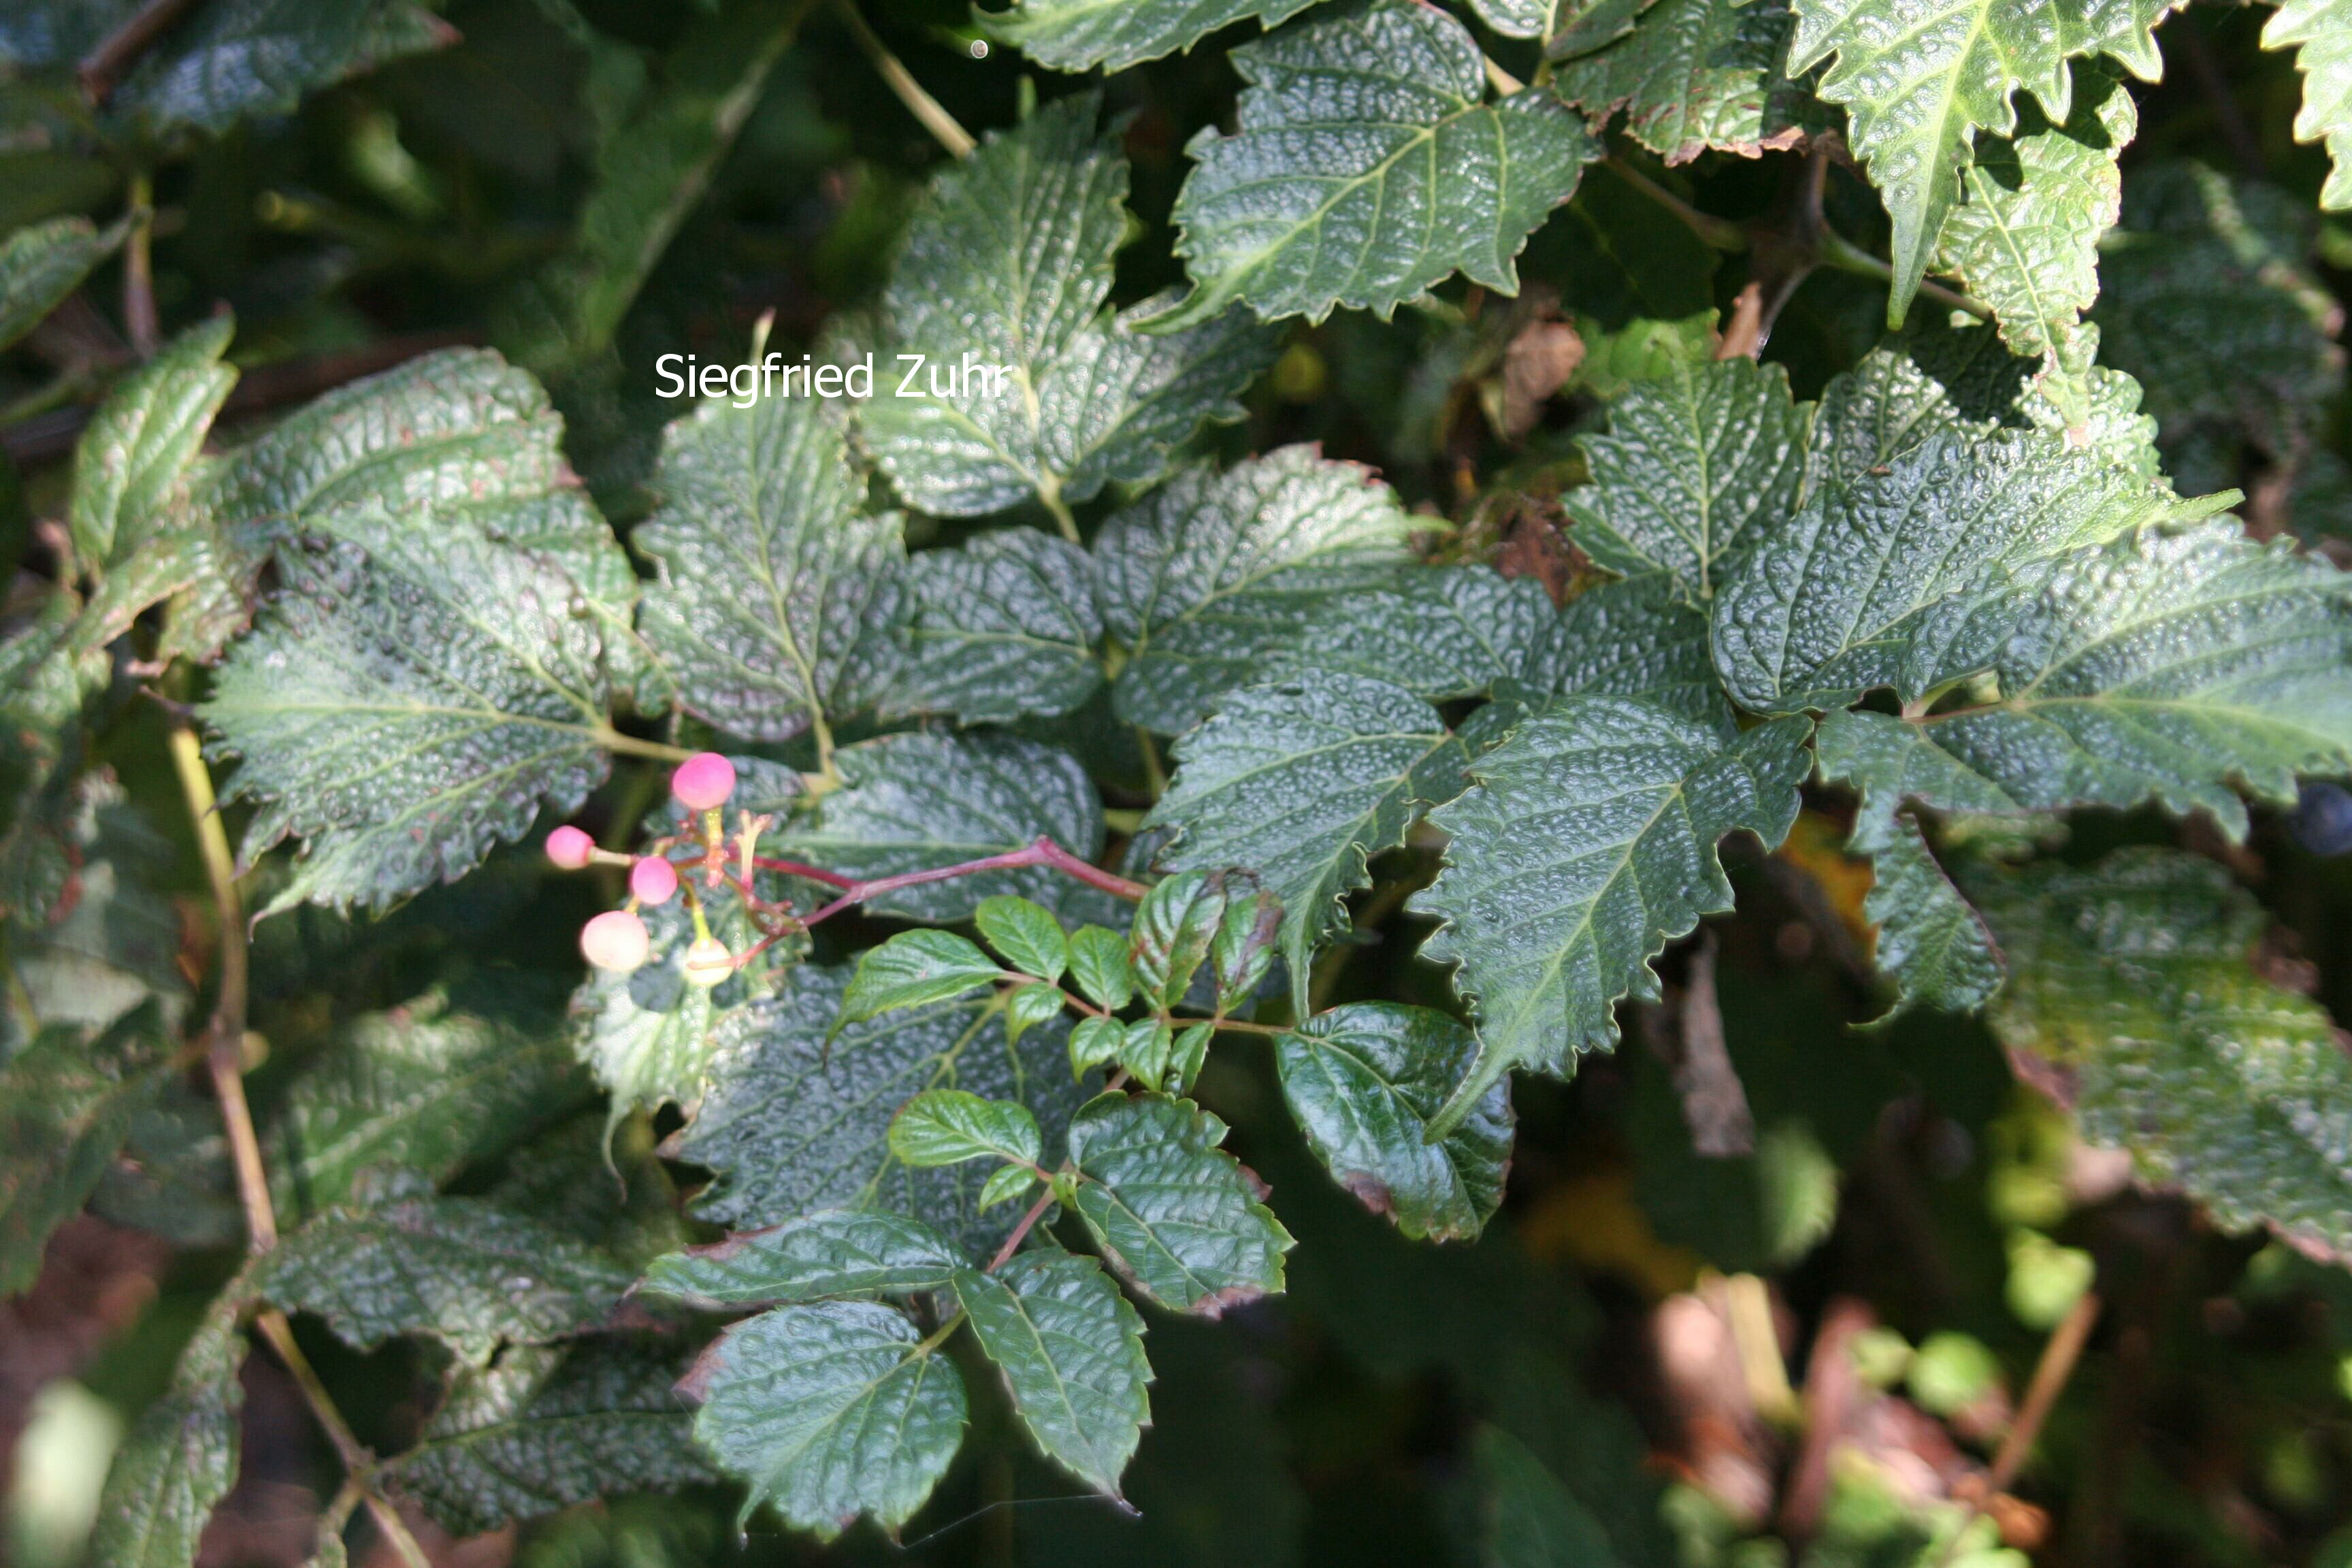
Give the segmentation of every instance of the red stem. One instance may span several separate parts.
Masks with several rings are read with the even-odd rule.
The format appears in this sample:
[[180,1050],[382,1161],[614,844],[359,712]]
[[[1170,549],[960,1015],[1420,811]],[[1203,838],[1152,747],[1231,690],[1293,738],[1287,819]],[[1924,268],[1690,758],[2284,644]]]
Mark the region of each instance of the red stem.
[[994,1272],[1011,1258],[1055,1199],[1055,1191],[1049,1181],[1045,1191],[1026,1213],[986,1267],[986,1272]]
[[755,857],[753,863],[758,868],[814,880],[839,889],[852,889],[857,885],[855,879],[797,861],[760,857]]

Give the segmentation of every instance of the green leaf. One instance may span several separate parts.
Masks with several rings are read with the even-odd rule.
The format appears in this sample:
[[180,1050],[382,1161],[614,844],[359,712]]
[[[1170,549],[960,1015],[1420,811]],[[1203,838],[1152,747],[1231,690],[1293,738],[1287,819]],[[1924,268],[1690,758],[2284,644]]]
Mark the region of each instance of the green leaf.
[[2052,121],[2064,122],[2072,110],[2067,58],[2105,52],[2146,81],[2158,79],[2162,66],[2151,32],[2174,0],[2131,0],[2121,5],[2039,8],[2028,0],[1793,0],[1798,19],[1786,68],[1801,75],[1834,52],[1838,62],[1821,80],[1819,94],[1847,110],[1850,142],[1863,159],[1892,219],[1894,279],[1886,321],[1900,325],[1948,216],[1961,199],[1961,178],[1977,130],[2009,135],[2018,127],[2012,95],[2021,88],[2037,96]]
[[1079,1020],[1069,1037],[1069,1059],[1074,1077],[1082,1077],[1088,1068],[1118,1060],[1125,1046],[1128,1026],[1119,1020],[1109,1017],[1088,1017]]
[[1171,1064],[1171,1052],[1175,1037],[1171,1026],[1155,1016],[1127,1023],[1121,1030],[1116,1060],[1136,1083],[1148,1089],[1181,1089],[1167,1082]]
[[978,1206],[983,1210],[1003,1203],[1024,1196],[1038,1179],[1034,1171],[1024,1166],[1001,1166],[991,1174],[982,1188],[978,1200]]
[[1865,812],[1885,815],[1902,798],[1939,809],[2017,814],[2077,805],[2128,806],[2152,799],[2177,814],[2205,810],[2232,839],[2243,837],[2248,821],[2239,789],[2273,803],[2293,802],[2295,775],[2352,772],[2352,683],[2343,673],[2352,651],[2352,578],[2281,542],[2266,547],[2246,540],[2233,519],[2221,519],[2175,533],[2144,530],[2061,561],[2040,594],[2019,606],[1989,664],[1997,689],[1990,700],[1910,720],[1866,711],[1836,716],[1822,728],[1823,773],[1863,788]]
[[1099,67],[1110,72],[1181,49],[1188,50],[1207,35],[1238,21],[1255,17],[1270,29],[1315,2],[1311,0],[1017,0],[1003,12],[978,12],[978,20],[991,37],[1017,47],[1037,63],[1063,71],[1082,71]]
[[910,1167],[926,1168],[985,1157],[1034,1167],[1042,1159],[1042,1140],[1035,1120],[1026,1107],[1013,1101],[991,1100],[961,1089],[932,1089],[918,1096],[901,1108],[890,1125],[887,1143],[893,1154]]
[[1434,6],[1360,3],[1232,50],[1228,58],[1245,83],[1231,136],[1203,130],[1186,148],[1194,161],[1173,212],[1194,289],[1182,304],[1153,323],[1160,331],[1205,321],[1244,300],[1264,319],[1303,314],[1319,322],[1336,305],[1371,310],[1381,317],[1456,271],[1499,294],[1517,293],[1515,258],[1529,233],[1574,192],[1582,169],[1602,152],[1571,110],[1539,88],[1487,105],[1484,58],[1466,27]]
[[875,702],[887,689],[903,657],[908,599],[901,519],[865,511],[865,485],[851,467],[845,434],[819,400],[778,396],[759,399],[747,408],[712,402],[668,427],[656,482],[664,504],[632,537],[658,567],[657,582],[645,592],[644,637],[672,675],[688,707],[724,731],[753,740],[782,740],[798,733],[821,716],[845,714]]
[[242,1389],[238,1373],[247,1345],[236,1328],[242,1295],[233,1287],[214,1300],[182,1354],[168,1387],[140,1415],[115,1452],[99,1502],[88,1553],[92,1568],[188,1568],[197,1561],[198,1543],[208,1520],[236,1478],[239,1461]]
[[1058,981],[1068,965],[1068,943],[1059,921],[1047,910],[1029,900],[999,895],[981,901],[975,911],[975,921],[983,939],[1017,970],[1047,982]]
[[1464,564],[1408,573],[1391,586],[1366,587],[1331,595],[1304,619],[1292,646],[1282,652],[1274,673],[1283,677],[1319,669],[1385,682],[1434,701],[1484,694],[1498,680],[1521,677],[1531,656],[1547,642],[1557,613],[1542,586],[1529,578],[1507,579],[1484,564]]
[[78,446],[68,526],[77,552],[86,563],[102,567],[121,561],[164,526],[173,510],[184,502],[188,474],[215,416],[236,378],[236,371],[220,363],[234,328],[225,316],[191,330],[117,384],[87,426]]
[[695,1435],[723,1468],[750,1483],[740,1521],[768,1502],[792,1525],[831,1542],[864,1513],[893,1534],[926,1500],[960,1446],[966,1417],[965,1389],[953,1365],[901,1314],[877,1302],[840,1301],[777,1309],[731,1328],[705,1352],[681,1389],[703,1403],[694,1420]]
[[121,242],[125,230],[118,226],[101,233],[86,217],[65,216],[21,228],[0,243],[0,351],[14,344],[48,316]]
[[1355,1003],[1331,1009],[1276,1037],[1276,1060],[1286,1100],[1316,1153],[1339,1183],[1368,1208],[1392,1220],[1410,1238],[1442,1241],[1475,1238],[1499,1205],[1511,1149],[1513,1119],[1507,1085],[1495,1079],[1463,1121],[1436,1142],[1428,1137],[1430,1123],[1478,1055],[1478,1038],[1458,1021],[1435,1010],[1387,1003]]
[[1145,1005],[1162,1010],[1180,1005],[1202,963],[1205,962],[1227,907],[1224,878],[1202,871],[1187,871],[1167,878],[1155,885],[1137,908],[1129,944],[1129,966]]
[[1919,1005],[1958,1013],[1974,1013],[1998,992],[2006,975],[2006,963],[1979,916],[1953,885],[1934,855],[1916,817],[1906,814],[1884,827],[1866,832],[1861,820],[1849,847],[1873,853],[1874,881],[1863,910],[1877,927],[1874,958],[1881,973],[1896,982],[1897,1000],[1887,1019]]
[[1070,972],[1073,979],[1085,996],[1105,1010],[1116,1011],[1127,1005],[1136,990],[1136,979],[1129,957],[1127,939],[1101,926],[1081,926],[1069,937]]
[[157,1005],[150,1001],[127,1013],[94,1039],[82,1028],[62,1023],[42,1030],[0,1068],[0,1298],[28,1290],[40,1270],[45,1245],[57,1228],[78,1213],[112,1163],[141,1112],[155,1103],[173,1077],[173,1053]]
[[2266,50],[2298,47],[2297,65],[2304,77],[2304,97],[2293,126],[2295,140],[2301,142],[2325,142],[2332,162],[2331,172],[2320,194],[2320,205],[2332,211],[2352,206],[2352,11],[2336,0],[2284,0],[2264,25],[2260,42]]
[[1128,170],[1114,136],[1097,133],[1100,97],[1088,91],[1054,101],[941,172],[913,219],[883,301],[885,351],[877,356],[876,395],[860,406],[861,427],[877,461],[908,504],[938,515],[982,515],[1035,498],[1054,508],[1089,499],[1111,482],[1143,489],[1167,475],[1174,452],[1204,424],[1240,418],[1236,396],[1274,358],[1276,338],[1244,311],[1197,314],[1190,332],[1145,337],[1134,323],[1167,301],[1148,302],[1115,318],[1104,310],[1117,250],[1127,237]]
[[1562,100],[1583,108],[1597,128],[1622,107],[1626,132],[1672,165],[1689,163],[1711,149],[1749,157],[1801,145],[1830,120],[1822,107],[1782,71],[1793,19],[1788,0],[1655,0],[1630,25],[1630,35],[1603,47],[1599,38],[1557,69],[1550,87]]
[[256,1283],[264,1296],[289,1310],[310,1311],[325,1319],[340,1338],[363,1351],[402,1334],[430,1334],[473,1364],[484,1363],[501,1343],[541,1344],[595,1328],[610,1315],[629,1283],[629,1275],[603,1255],[540,1222],[476,1198],[412,1199],[363,1212],[331,1211],[290,1232],[269,1257]]
[[1106,1094],[1081,1109],[1069,1126],[1069,1152],[1080,1176],[1068,1199],[1108,1263],[1153,1302],[1172,1310],[1216,1318],[1228,1309],[1283,1289],[1283,1258],[1293,1239],[1259,1199],[1249,1173],[1221,1148],[1226,1126],[1187,1101],[1159,1095]]
[[1390,489],[1357,465],[1323,460],[1311,447],[1291,446],[1249,460],[1219,476],[1201,467],[1187,470],[1146,500],[1107,521],[1095,548],[1105,626],[1128,654],[1113,689],[1119,716],[1166,734],[1181,733],[1200,721],[1223,691],[1257,679],[1269,658],[1289,647],[1306,616],[1335,595],[1390,582],[1412,559],[1406,542],[1417,524]]
[[925,551],[912,558],[912,576],[917,606],[908,657],[884,705],[892,713],[946,712],[967,723],[1009,722],[1026,715],[1056,716],[1082,704],[1105,678],[1096,649],[1103,636],[1090,560],[1077,546],[1033,530],[1016,528],[976,536],[958,549]]
[[1043,1452],[1097,1492],[1118,1498],[1120,1477],[1150,1418],[1147,1388],[1152,1374],[1142,1346],[1143,1321],[1096,1261],[1054,1249],[1017,1254],[992,1275],[967,1269],[956,1276],[956,1293],[981,1347],[1005,1376],[1016,1413]]
[[748,1232],[655,1259],[637,1289],[709,1309],[795,1303],[871,1293],[910,1294],[945,1287],[964,1261],[944,1237],[919,1221],[884,1210],[822,1210],[767,1229]]
[[1008,1000],[1006,1009],[1009,1037],[1014,1041],[1029,1027],[1053,1020],[1060,1016],[1066,1004],[1066,994],[1056,984],[1036,984],[1014,988]]
[[1792,400],[1784,371],[1741,356],[1717,362],[1675,357],[1664,377],[1637,383],[1612,405],[1610,433],[1581,439],[1593,482],[1563,497],[1579,543],[1599,565],[1626,577],[1663,572],[1685,596],[1704,603],[1737,573],[1757,541],[1792,510],[1802,480],[1811,409]]
[[109,113],[160,134],[187,126],[217,135],[241,118],[289,113],[310,92],[404,57],[446,47],[457,39],[456,30],[411,0],[249,0],[244,5],[204,7],[177,24],[130,70],[108,101]]
[[476,1011],[436,990],[387,1012],[362,1015],[343,1027],[331,1046],[305,1068],[268,1131],[281,1212],[309,1213],[345,1203],[371,1173],[403,1169],[438,1183],[519,1142],[541,1124],[576,1108],[589,1092],[554,1015],[480,997]]
[[1475,1067],[1434,1119],[1432,1131],[1444,1137],[1515,1067],[1567,1075],[1580,1054],[1615,1044],[1614,1003],[1627,995],[1655,1001],[1659,986],[1648,961],[1707,914],[1731,909],[1733,894],[1715,853],[1718,839],[1740,828],[1776,847],[1796,816],[1810,724],[1793,718],[1737,733],[1725,714],[1710,724],[1643,703],[1600,696],[1566,699],[1538,714],[1470,767],[1476,784],[1432,819],[1454,837],[1438,879],[1408,906],[1445,921],[1423,947],[1423,957],[1456,964],[1455,987],[1477,1005],[1482,1049]]
[[1492,1423],[1480,1423],[1471,1439],[1471,1453],[1480,1493],[1480,1568],[1615,1568],[1622,1562],[1599,1518],[1521,1440]]
[[1969,888],[2012,962],[2011,979],[1988,1016],[2005,1047],[2040,1068],[2027,1076],[2072,1105],[2088,1142],[2127,1148],[2143,1182],[2186,1192],[2232,1231],[2266,1224],[2301,1248],[2339,1261],[2352,1258],[2352,1168],[2344,1153],[2352,1120],[2352,1067],[2320,1006],[2263,978],[2252,961],[2266,916],[2219,865],[2171,851],[2134,848],[2082,870],[2055,864],[1970,879]]
[[[940,868],[1024,848],[1042,836],[1085,859],[1099,854],[1105,835],[1099,798],[1078,762],[1061,751],[1012,736],[919,731],[889,735],[841,749],[835,759],[844,784],[818,799],[814,815],[789,822],[770,839],[782,852],[862,879]],[[988,872],[911,887],[877,898],[866,906],[874,912],[938,921],[965,920],[990,896],[1027,897],[1065,915],[1078,917],[1112,902],[1048,867]]]
[[1535,699],[1585,694],[1635,699],[1692,718],[1710,721],[1721,710],[1722,692],[1709,647],[1706,614],[1691,604],[1664,574],[1653,574],[1643,577],[1601,584],[1587,589],[1559,613],[1549,637],[1528,661],[1523,689],[1513,695]]
[[716,1042],[718,1025],[729,1010],[719,1006],[713,989],[686,984],[671,955],[649,978],[646,969],[628,974],[593,970],[573,1005],[572,1048],[611,1096],[610,1122],[614,1126],[635,1110],[657,1109],[667,1103],[690,1105],[698,1099]]
[[1040,1125],[1047,1164],[1058,1163],[1064,1128],[1081,1095],[1065,1067],[1066,1036],[1057,1022],[1031,1027],[1015,1045],[1007,1042],[1002,1011],[979,999],[937,1004],[844,1028],[826,1045],[846,983],[846,970],[803,965],[784,972],[774,995],[760,997],[725,1021],[698,1113],[664,1152],[714,1170],[718,1178],[697,1200],[701,1216],[738,1230],[777,1223],[821,1207],[875,1207],[910,1215],[935,1226],[971,1255],[994,1247],[1010,1227],[1010,1219],[979,1216],[976,1196],[987,1173],[967,1165],[915,1172],[891,1155],[886,1139],[893,1113],[919,1092],[945,1086],[1026,1105]]
[[1244,689],[1225,698],[1213,718],[1177,743],[1178,773],[1144,826],[1171,829],[1176,839],[1159,862],[1174,872],[1199,872],[1240,866],[1256,872],[1281,901],[1280,947],[1302,1005],[1314,949],[1348,927],[1344,895],[1369,883],[1368,856],[1402,845],[1422,805],[1449,799],[1460,790],[1468,756],[1425,700],[1381,680],[1309,669],[1288,680]]
[[1952,209],[1937,241],[1939,268],[1957,276],[1967,291],[1994,309],[2003,340],[2019,354],[2041,356],[2064,339],[2098,295],[2098,240],[2120,215],[2122,182],[2116,160],[2137,130],[2133,97],[2109,67],[2076,65],[2071,115],[2054,125],[2030,99],[2021,105],[2014,137],[1981,140],[1964,178],[1967,200]]
[[669,1490],[718,1479],[690,1442],[688,1410],[673,1388],[680,1370],[674,1356],[620,1340],[588,1340],[566,1346],[517,1346],[487,1368],[465,1367],[414,1447],[387,1462],[386,1469],[452,1535],[474,1535],[604,1497],[646,1490]]
[[1473,9],[1490,28],[1505,36],[1522,38],[1542,38],[1553,26],[1558,0],[1471,0]]
[[836,1028],[873,1018],[882,1013],[955,998],[992,984],[1003,971],[975,944],[953,933],[936,931],[904,931],[860,955],[845,994]]

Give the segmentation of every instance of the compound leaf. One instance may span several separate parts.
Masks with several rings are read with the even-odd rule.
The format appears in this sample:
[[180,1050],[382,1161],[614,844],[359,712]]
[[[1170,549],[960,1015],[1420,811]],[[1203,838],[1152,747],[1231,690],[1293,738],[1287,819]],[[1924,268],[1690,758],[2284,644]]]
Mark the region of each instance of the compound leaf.
[[970,940],[945,931],[919,931],[900,933],[859,956],[843,999],[839,1025],[866,1021],[888,1011],[952,999],[991,984],[1003,973],[999,965]]
[[737,1234],[722,1241],[660,1257],[650,1264],[638,1289],[709,1308],[799,1303],[872,1293],[907,1294],[944,1287],[964,1262],[946,1239],[918,1219],[879,1209],[837,1209],[808,1214],[771,1228]]
[[966,1269],[955,1277],[956,1293],[981,1347],[1004,1374],[1017,1414],[1043,1452],[1096,1490],[1117,1498],[1120,1476],[1150,1417],[1147,1388],[1152,1374],[1142,1346],[1143,1321],[1094,1259],[1043,1248],[1016,1255],[992,1274]]

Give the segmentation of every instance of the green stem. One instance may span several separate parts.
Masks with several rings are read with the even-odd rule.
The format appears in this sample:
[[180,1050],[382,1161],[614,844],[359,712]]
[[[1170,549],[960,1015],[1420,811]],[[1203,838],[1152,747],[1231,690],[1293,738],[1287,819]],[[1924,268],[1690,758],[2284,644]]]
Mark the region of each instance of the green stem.
[[1602,160],[1608,168],[1629,184],[1672,213],[1712,248],[1727,252],[1741,252],[1749,248],[1749,236],[1739,224],[1698,210],[1620,157],[1612,153]]
[[[1822,263],[1836,269],[1892,284],[1894,274],[1892,266],[1832,230],[1824,229],[1820,237],[1820,258]],[[1993,310],[1979,300],[1923,278],[1918,286],[1918,294],[1984,321],[1992,319]]]
[[967,157],[976,149],[976,142],[946,110],[922,88],[913,76],[874,32],[856,6],[856,0],[835,0],[835,6],[859,47],[877,71],[911,113],[955,159]]
[[1053,518],[1063,536],[1073,544],[1082,543],[1073,512],[1060,494],[1059,481],[1050,474],[1040,478],[1037,492],[1040,500]]
[[684,748],[627,735],[605,722],[599,722],[592,728],[591,734],[594,743],[604,749],[617,753],[648,758],[673,763],[681,763],[697,754]]

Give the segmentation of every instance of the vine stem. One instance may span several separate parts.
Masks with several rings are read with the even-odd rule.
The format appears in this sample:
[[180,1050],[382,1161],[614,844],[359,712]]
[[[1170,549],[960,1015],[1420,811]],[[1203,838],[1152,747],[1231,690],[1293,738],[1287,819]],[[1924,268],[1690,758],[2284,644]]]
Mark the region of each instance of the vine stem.
[[953,157],[961,160],[976,150],[976,141],[938,101],[929,95],[874,31],[859,11],[855,0],[835,0],[835,6],[856,42],[876,70],[908,110]]
[[[219,979],[215,1008],[206,1027],[206,1060],[230,1151],[251,1256],[257,1258],[274,1249],[279,1234],[260,1147],[243,1083],[243,1050],[249,991],[249,946],[242,900],[213,783],[194,729],[182,718],[170,730],[168,747],[191,817],[220,926]],[[348,1484],[358,1486],[373,1520],[409,1568],[431,1568],[429,1559],[394,1508],[371,1482],[376,1460],[358,1439],[294,1339],[290,1323],[278,1309],[265,1306],[256,1314],[255,1326],[283,1363],[345,1468]]]

